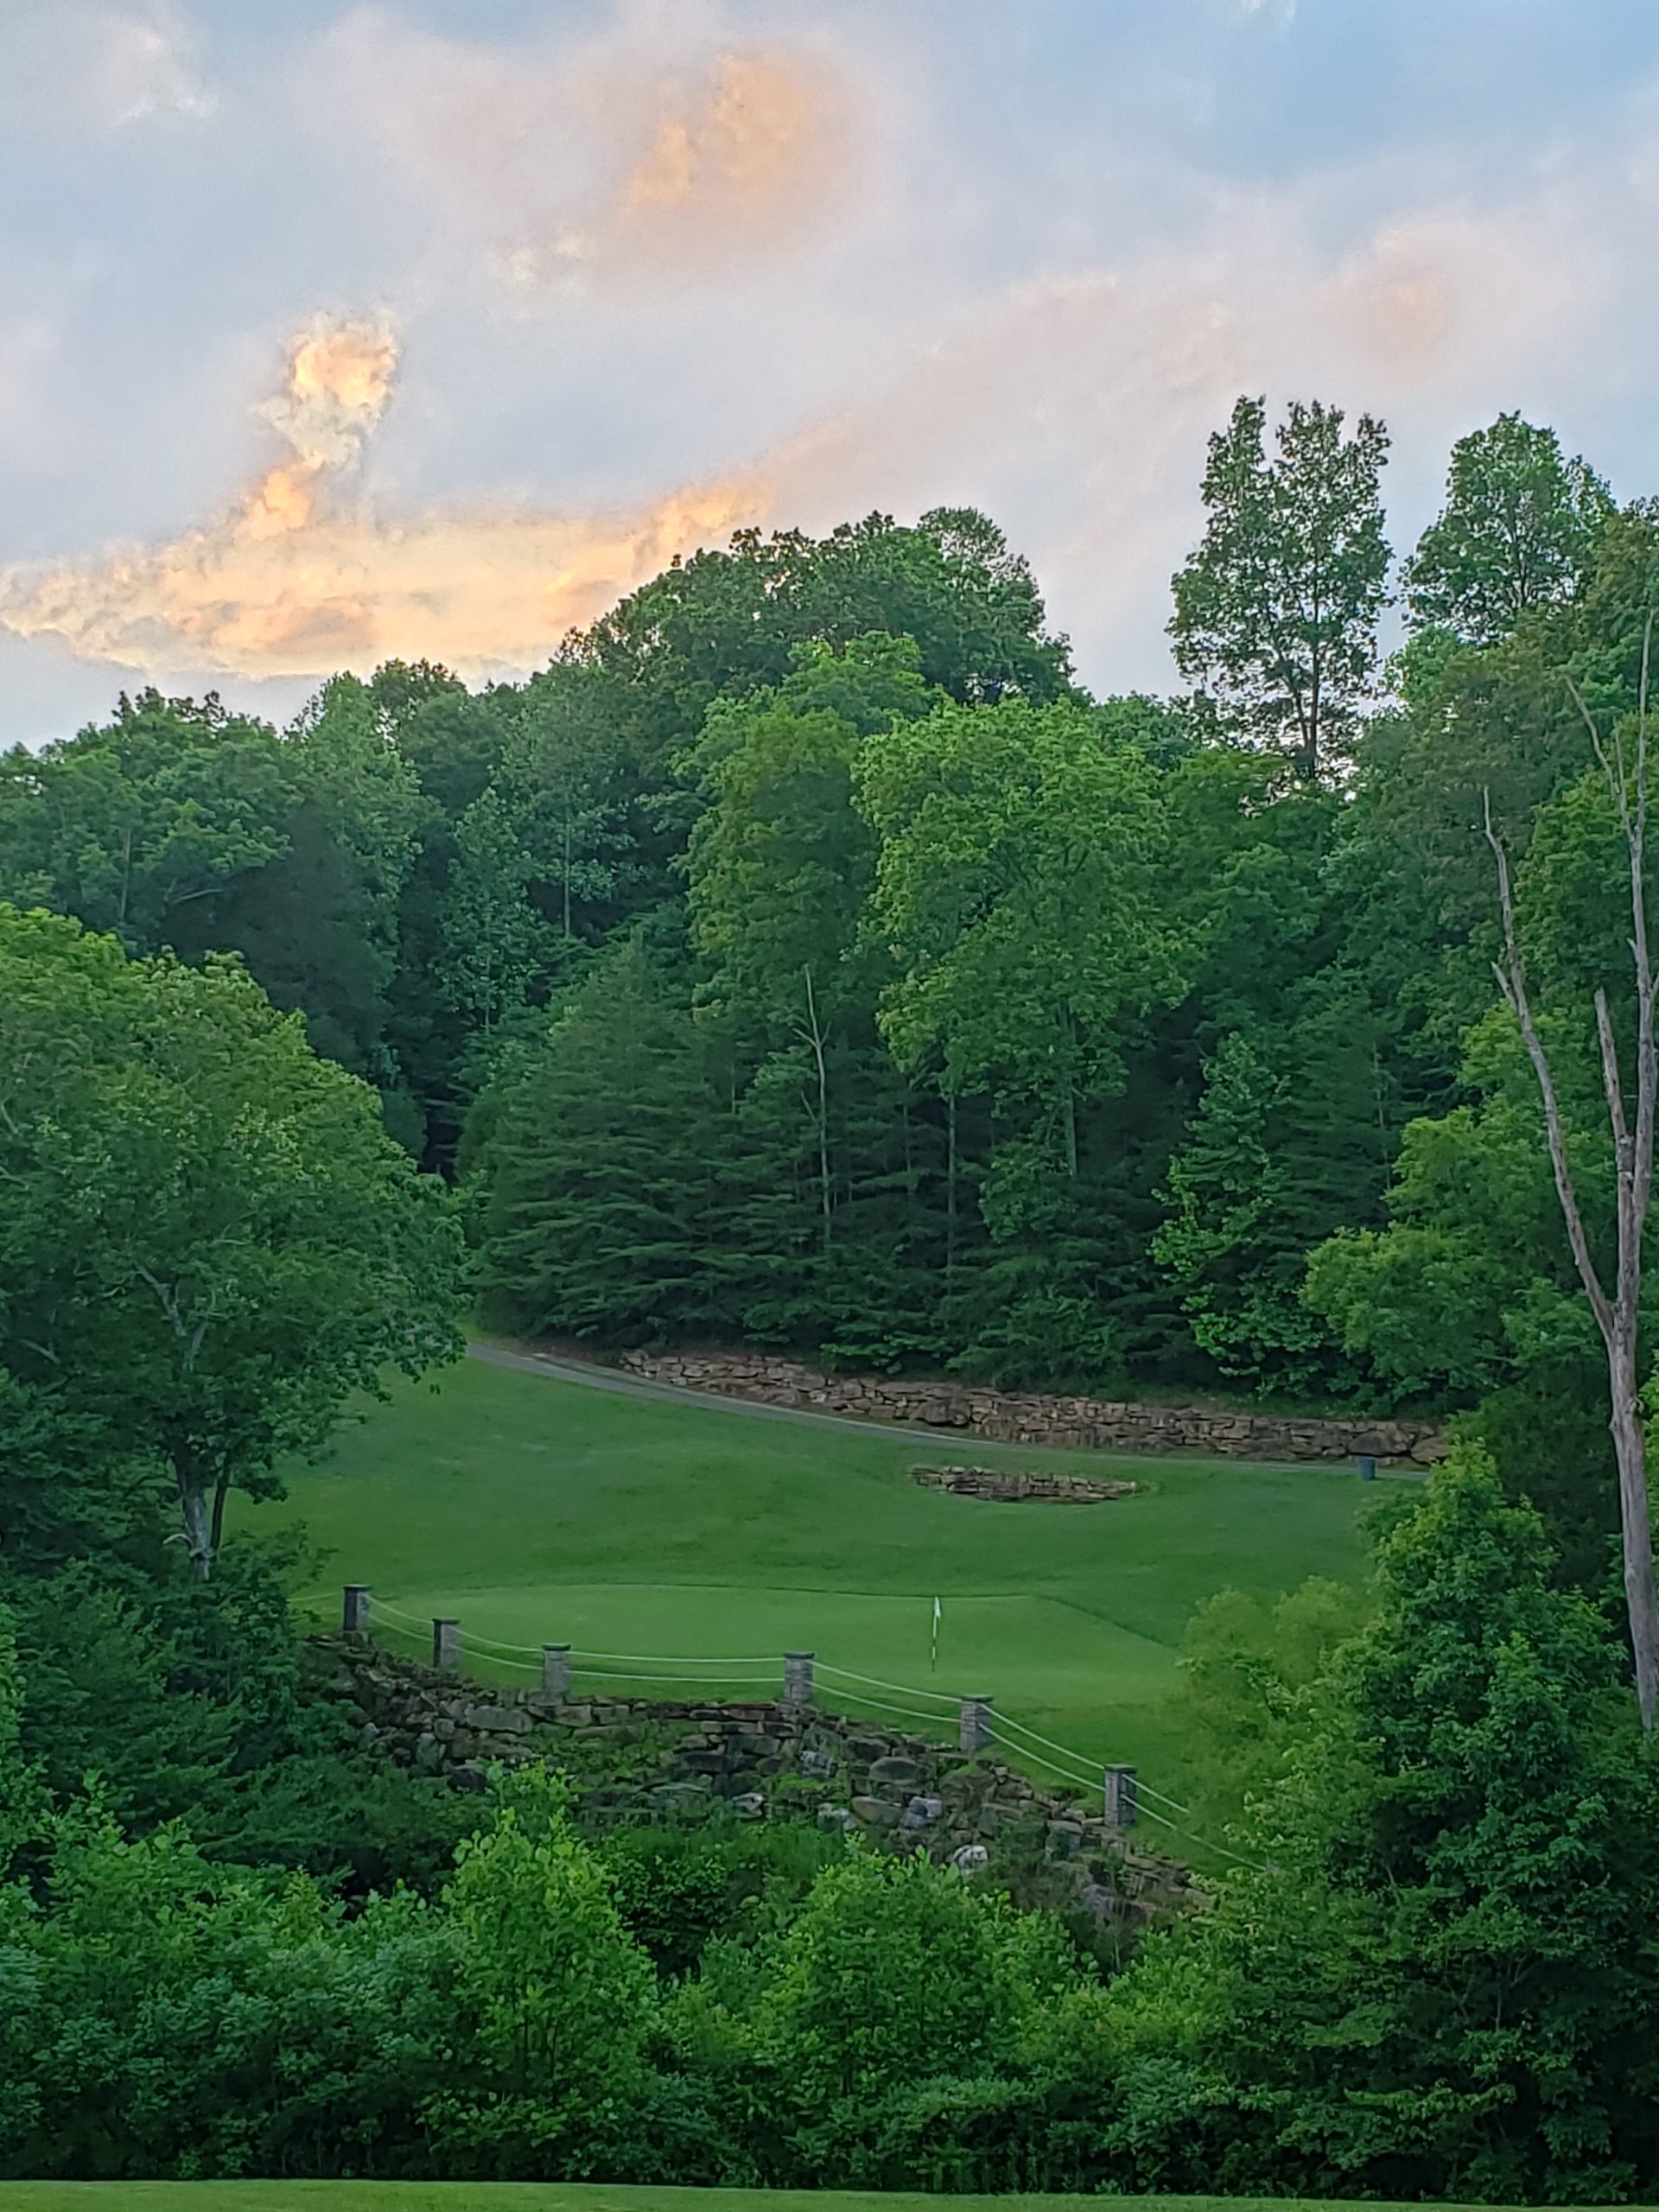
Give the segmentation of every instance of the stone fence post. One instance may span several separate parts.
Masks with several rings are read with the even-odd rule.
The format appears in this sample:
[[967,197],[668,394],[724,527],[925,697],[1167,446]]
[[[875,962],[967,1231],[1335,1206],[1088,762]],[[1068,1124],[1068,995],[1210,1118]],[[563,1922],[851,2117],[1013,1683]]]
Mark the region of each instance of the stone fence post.
[[571,1675],[571,1647],[566,1643],[542,1646],[542,1694],[563,1700],[569,1695]]
[[814,1695],[814,1654],[810,1652],[788,1652],[784,1655],[783,1702],[787,1706],[802,1707],[812,1704]]
[[1109,1826],[1120,1830],[1135,1827],[1138,1820],[1137,1769],[1126,1765],[1109,1765],[1103,1770],[1104,1818]]
[[461,1628],[457,1618],[435,1617],[432,1624],[432,1665],[438,1672],[460,1672],[461,1658]]
[[959,1747],[964,1753],[975,1754],[988,1748],[992,1742],[993,1699],[990,1695],[963,1696],[961,1701],[959,1725]]
[[367,1635],[370,1627],[371,1589],[369,1586],[347,1585],[344,1588],[342,1624],[343,1631],[349,1635]]

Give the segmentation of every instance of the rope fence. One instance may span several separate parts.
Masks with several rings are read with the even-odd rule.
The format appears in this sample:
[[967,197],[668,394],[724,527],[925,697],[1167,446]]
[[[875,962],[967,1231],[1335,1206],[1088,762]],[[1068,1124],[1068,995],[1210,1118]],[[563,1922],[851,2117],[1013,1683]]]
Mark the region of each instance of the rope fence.
[[[766,1699],[799,1708],[817,1702],[822,1691],[837,1703],[901,1718],[916,1728],[955,1734],[958,1749],[973,1755],[997,1745],[1022,1762],[1041,1769],[1075,1791],[1099,1792],[1107,1825],[1117,1830],[1131,1829],[1144,1816],[1182,1841],[1259,1872],[1259,1863],[1179,1826],[1192,1812],[1167,1794],[1141,1781],[1135,1766],[1096,1763],[996,1708],[989,1694],[961,1696],[891,1681],[834,1665],[807,1651],[784,1654],[775,1655],[687,1658],[591,1650],[569,1644],[520,1645],[466,1632],[453,1616],[424,1619],[374,1596],[368,1586],[349,1585],[344,1592],[343,1627],[347,1635],[390,1635],[420,1646],[439,1672],[460,1674],[466,1655],[536,1679],[544,1694],[562,1700],[571,1697],[575,1680],[724,1693],[764,1691]],[[870,1689],[890,1693],[886,1699],[867,1694]]]

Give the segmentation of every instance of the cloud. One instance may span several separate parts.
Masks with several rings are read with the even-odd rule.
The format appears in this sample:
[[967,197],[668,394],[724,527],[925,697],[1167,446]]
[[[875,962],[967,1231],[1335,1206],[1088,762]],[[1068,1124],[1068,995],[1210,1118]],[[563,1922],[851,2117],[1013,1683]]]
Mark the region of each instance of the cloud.
[[339,115],[369,134],[394,175],[450,237],[514,294],[646,276],[658,283],[671,269],[696,275],[771,252],[823,222],[855,174],[849,86],[826,46],[806,40],[758,45],[722,36],[720,18],[693,4],[677,13],[635,7],[602,36],[508,48],[435,35],[378,9],[357,9],[326,35],[315,66]]
[[201,73],[199,39],[188,18],[166,0],[137,10],[92,4],[90,0],[15,0],[0,25],[0,108],[25,128],[50,129],[67,124],[106,129],[172,118],[199,120],[214,113],[217,103]]
[[[1168,580],[1202,528],[1198,490],[1207,438],[1241,391],[1316,397],[1382,413],[1396,433],[1389,505],[1415,526],[1427,520],[1451,439],[1511,405],[1553,414],[1563,391],[1591,402],[1586,366],[1600,353],[1615,366],[1632,357],[1599,342],[1627,313],[1622,277],[1659,210],[1659,175],[1628,142],[1594,155],[1543,167],[1503,199],[1483,207],[1373,165],[1248,193],[1216,190],[1185,237],[1161,248],[1027,278],[940,342],[866,378],[855,398],[766,459],[779,516],[812,529],[873,505],[903,514],[962,501],[985,506],[1032,557],[1057,622],[1073,632],[1089,680],[1108,689],[1167,685]],[[1358,233],[1331,219],[1346,203],[1372,213]]]
[[397,339],[385,321],[315,321],[293,340],[283,390],[259,411],[291,450],[258,479],[226,520],[162,545],[80,565],[0,574],[0,628],[22,639],[57,640],[79,656],[159,675],[181,671],[257,677],[320,676],[345,667],[366,671],[387,658],[434,658],[472,676],[524,670],[544,659],[568,628],[587,621],[680,556],[763,515],[769,496],[760,481],[739,477],[668,495],[632,515],[565,515],[503,507],[384,519],[342,498],[346,480],[391,397],[397,359]]

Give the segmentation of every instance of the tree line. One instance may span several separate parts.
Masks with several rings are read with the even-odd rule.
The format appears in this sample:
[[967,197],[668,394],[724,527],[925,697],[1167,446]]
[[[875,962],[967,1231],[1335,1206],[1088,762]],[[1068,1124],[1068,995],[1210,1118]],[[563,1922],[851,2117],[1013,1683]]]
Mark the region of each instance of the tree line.
[[[1507,416],[1455,448],[1442,512],[1395,573],[1380,505],[1386,431],[1329,407],[1243,400],[1210,445],[1203,539],[1174,581],[1172,642],[1189,690],[1175,699],[1084,693],[1025,562],[975,512],[737,539],[664,571],[521,683],[474,691],[425,664],[335,680],[283,732],[206,701],[124,698],[109,722],[0,762],[0,893],[195,967],[231,951],[322,1052],[378,1090],[385,1123],[415,1159],[461,1183],[485,1308],[510,1328],[608,1344],[736,1337],[881,1368],[934,1364],[1009,1386],[1244,1389],[1311,1405],[1471,1409],[1524,1476],[1605,1465],[1592,1340],[1557,1219],[1531,1079],[1490,973],[1499,931],[1484,807],[1505,845],[1541,1029],[1560,1038],[1561,1100],[1597,1248],[1611,1234],[1612,1191],[1589,995],[1623,960],[1617,821],[1579,711],[1611,733],[1634,714],[1659,543],[1654,504],[1624,505],[1548,431]],[[1406,642],[1383,664],[1378,627],[1391,592],[1404,607]],[[1560,1522],[1570,1550],[1602,1533],[1584,1504]]]

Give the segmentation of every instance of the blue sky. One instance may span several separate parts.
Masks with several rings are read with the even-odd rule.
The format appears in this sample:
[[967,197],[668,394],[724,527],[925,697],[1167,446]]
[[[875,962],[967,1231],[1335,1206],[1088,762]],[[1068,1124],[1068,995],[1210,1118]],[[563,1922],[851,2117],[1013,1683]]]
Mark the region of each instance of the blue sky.
[[1630,497],[1659,486],[1649,455],[1659,178],[1659,10],[1642,0],[7,0],[0,16],[0,741],[65,733],[139,681],[206,687],[282,717],[334,665],[424,649],[477,675],[521,669],[664,558],[745,521],[825,527],[846,515],[968,501],[988,506],[1031,557],[1096,689],[1166,684],[1166,579],[1196,531],[1204,439],[1241,390],[1318,396],[1383,414],[1395,438],[1387,489],[1398,544],[1432,514],[1450,439],[1510,406],[1553,423]]

